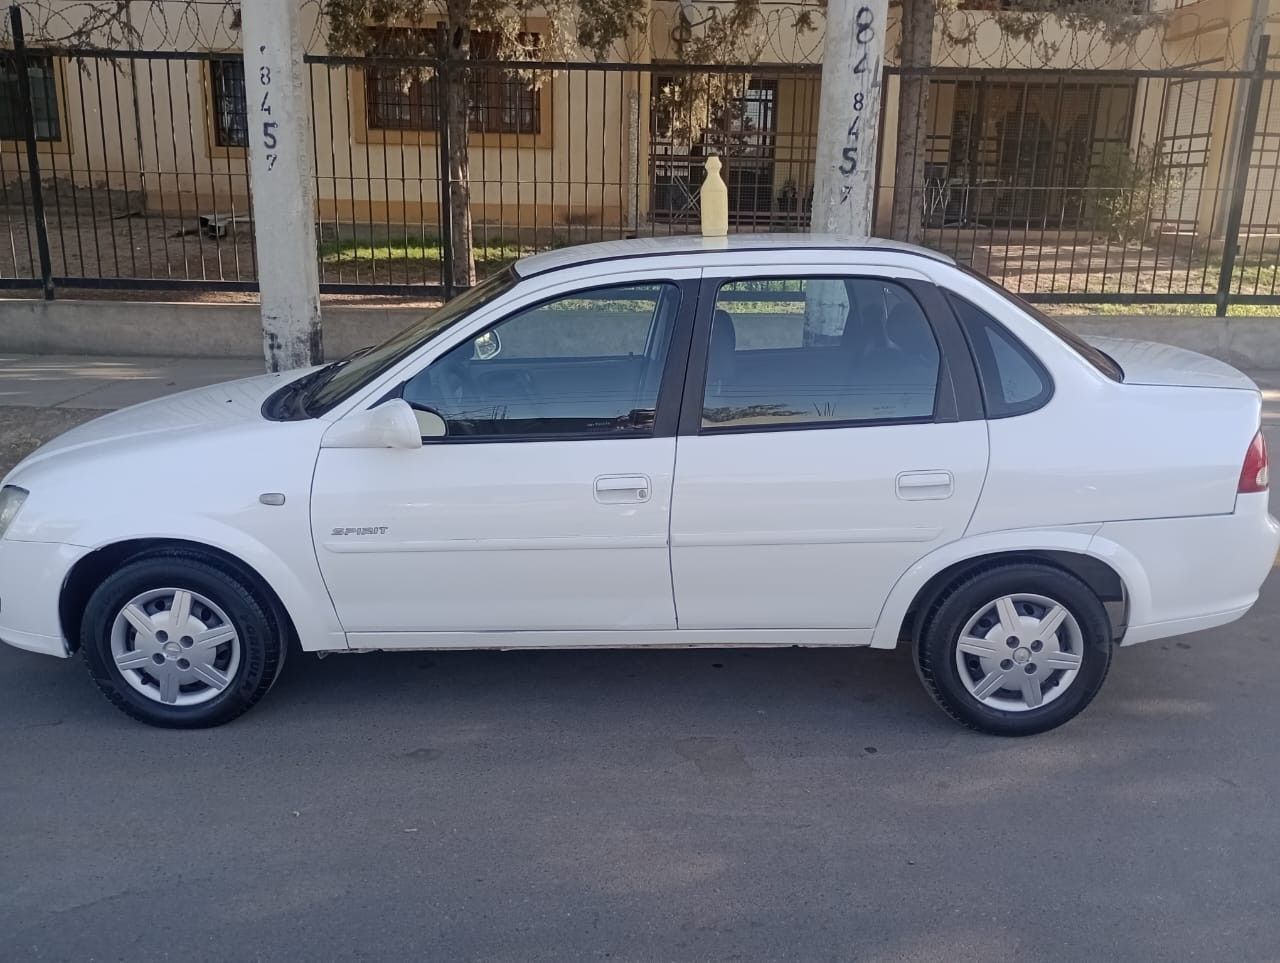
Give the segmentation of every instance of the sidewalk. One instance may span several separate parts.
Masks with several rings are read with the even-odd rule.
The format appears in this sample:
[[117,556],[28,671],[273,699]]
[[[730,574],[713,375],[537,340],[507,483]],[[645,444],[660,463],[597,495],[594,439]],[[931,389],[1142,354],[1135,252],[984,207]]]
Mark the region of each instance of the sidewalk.
[[79,409],[102,411],[125,407],[176,392],[263,373],[263,362],[243,359],[148,358],[0,355],[0,406]]

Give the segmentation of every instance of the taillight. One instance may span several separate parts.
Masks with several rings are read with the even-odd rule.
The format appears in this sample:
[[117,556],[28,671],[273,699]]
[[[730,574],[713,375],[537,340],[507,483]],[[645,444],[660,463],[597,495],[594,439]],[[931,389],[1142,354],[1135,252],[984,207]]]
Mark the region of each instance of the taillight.
[[1249,447],[1245,457],[1238,485],[1238,493],[1253,493],[1267,491],[1269,484],[1269,466],[1267,449],[1265,439],[1261,430],[1259,430]]

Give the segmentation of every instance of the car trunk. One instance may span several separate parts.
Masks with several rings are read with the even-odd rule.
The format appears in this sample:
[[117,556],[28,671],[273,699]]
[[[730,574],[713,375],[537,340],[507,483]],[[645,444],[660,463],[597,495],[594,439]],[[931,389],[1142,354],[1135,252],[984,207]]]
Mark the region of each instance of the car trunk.
[[1257,390],[1256,384],[1242,372],[1221,361],[1193,351],[1154,342],[1144,342],[1113,338],[1091,337],[1087,341],[1114,359],[1124,371],[1124,383],[1131,384],[1221,388],[1248,390]]

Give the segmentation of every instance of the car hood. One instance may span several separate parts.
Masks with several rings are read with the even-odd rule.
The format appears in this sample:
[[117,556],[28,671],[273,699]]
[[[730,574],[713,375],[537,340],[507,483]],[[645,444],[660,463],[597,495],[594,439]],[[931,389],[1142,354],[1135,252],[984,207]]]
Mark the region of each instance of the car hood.
[[260,409],[268,395],[289,382],[313,370],[309,368],[282,373],[258,376],[178,393],[107,414],[68,431],[39,448],[17,467],[24,469],[55,456],[105,445],[198,432],[202,433],[264,420]]
[[1088,341],[1115,360],[1124,371],[1124,383],[1133,384],[1223,388],[1257,390],[1256,384],[1246,375],[1226,363],[1199,353],[1166,344],[1104,337],[1089,337]]

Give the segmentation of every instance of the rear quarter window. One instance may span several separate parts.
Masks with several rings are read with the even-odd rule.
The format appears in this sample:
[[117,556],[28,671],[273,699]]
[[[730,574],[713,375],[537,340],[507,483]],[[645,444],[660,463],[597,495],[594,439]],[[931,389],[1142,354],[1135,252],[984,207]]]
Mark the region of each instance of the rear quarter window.
[[1027,413],[1042,407],[1052,397],[1053,383],[1047,371],[1035,356],[1023,344],[986,312],[948,290],[946,295],[959,320],[976,362],[987,418],[1005,418]]

